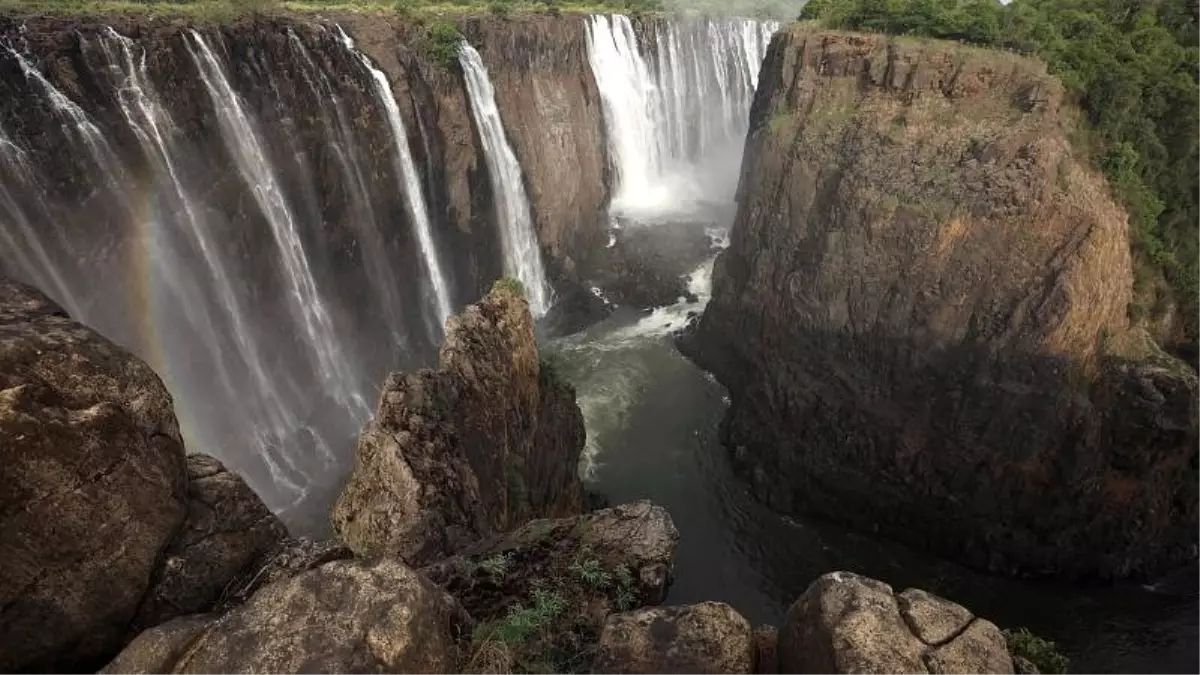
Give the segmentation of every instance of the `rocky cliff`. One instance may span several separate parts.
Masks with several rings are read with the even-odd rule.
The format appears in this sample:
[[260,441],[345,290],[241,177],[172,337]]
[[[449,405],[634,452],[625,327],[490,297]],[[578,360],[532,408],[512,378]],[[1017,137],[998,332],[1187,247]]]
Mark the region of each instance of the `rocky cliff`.
[[7,671],[72,671],[100,666],[138,629],[179,615],[211,609],[229,581],[264,554],[285,534],[281,525],[243,481],[211,458],[197,455],[186,458],[170,396],[151,368],[93,331],[77,323],[34,289],[0,278],[0,536],[0,669]]
[[512,528],[532,518],[572,515],[582,509],[582,488],[576,469],[584,441],[583,419],[574,401],[574,389],[558,380],[549,366],[540,361],[528,306],[517,290],[499,282],[486,298],[450,321],[436,371],[391,375],[385,383],[376,415],[361,435],[351,476],[333,511],[334,528],[356,553],[396,554],[412,564],[423,564],[445,556],[485,536]]
[[797,26],[778,33],[769,50],[754,105],[730,247],[715,265],[713,297],[690,348],[732,390],[725,430],[735,463],[762,499],[784,511],[809,510],[907,540],[989,569],[1005,572],[1112,578],[1148,573],[1196,555],[1197,378],[1163,358],[1127,324],[1131,279],[1126,218],[1069,143],[1075,118],[1058,82],[1035,61],[950,44],[824,32]]

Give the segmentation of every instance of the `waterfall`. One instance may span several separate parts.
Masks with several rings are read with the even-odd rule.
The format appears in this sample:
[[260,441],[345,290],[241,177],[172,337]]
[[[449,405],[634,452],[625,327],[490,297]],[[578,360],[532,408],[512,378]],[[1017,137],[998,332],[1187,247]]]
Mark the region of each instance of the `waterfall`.
[[362,250],[367,275],[372,291],[372,300],[377,303],[383,320],[391,334],[393,346],[400,351],[407,345],[406,331],[403,325],[403,311],[398,292],[402,284],[388,258],[388,252],[374,208],[367,177],[363,174],[359,151],[343,101],[325,74],[318,68],[309,51],[291,27],[287,32],[290,50],[297,60],[301,76],[317,97],[333,107],[332,118],[326,106],[320,109],[320,116],[334,153],[343,182],[349,189],[354,210],[353,227],[363,243]]
[[486,69],[478,52],[464,41],[460,48],[459,59],[462,66],[472,112],[483,144],[501,231],[506,273],[515,275],[522,283],[532,312],[537,316],[544,314],[550,306],[549,288],[545,280],[540,251],[526,194],[520,165],[506,135],[495,100],[495,94]]
[[357,50],[352,39],[339,27],[340,36],[345,47],[364,67],[370,74],[378,97],[385,108],[394,142],[397,173],[403,183],[398,186],[404,193],[410,216],[414,224],[427,275],[434,292],[439,329],[438,335],[453,310],[449,287],[443,272],[432,234],[431,223],[421,185],[421,181],[408,143],[406,130],[390,83],[384,73],[376,67],[366,55]]
[[238,96],[229,83],[220,62],[199,33],[191,29],[188,48],[217,114],[222,136],[244,179],[252,187],[253,195],[269,225],[286,272],[285,276],[290,289],[291,308],[303,324],[306,340],[316,357],[323,385],[333,392],[339,404],[360,409],[369,416],[370,407],[356,389],[357,378],[339,347],[331,319],[315,283],[299,236],[295,219],[262,148],[259,137]]
[[[191,333],[186,350],[205,349],[201,368],[214,369],[220,391],[206,394],[244,399],[240,407],[248,413],[247,435],[258,437],[259,458],[266,466],[274,484],[301,496],[305,489],[299,482],[305,471],[294,454],[281,452],[273,440],[287,436],[302,426],[278,383],[285,378],[267,373],[260,338],[252,328],[253,318],[248,312],[201,205],[186,187],[178,167],[180,150],[173,141],[176,130],[146,73],[145,52],[137,49],[132,40],[107,27],[96,40],[115,85],[117,100],[125,121],[134,132],[161,182],[154,191],[161,205],[151,220],[145,243],[147,257],[153,268],[153,281],[166,291],[154,311],[168,315],[181,314]],[[329,466],[335,460],[327,443],[316,442],[322,463]],[[175,390],[197,381],[193,374],[184,374]],[[174,371],[191,358],[171,358]],[[204,292],[211,289],[216,295],[211,302]],[[167,348],[179,341],[170,340]]]
[[649,219],[659,215],[682,212],[732,200],[753,96],[761,64],[771,35],[778,29],[778,22],[746,19],[717,19],[685,18],[650,23],[650,34],[639,37],[630,19],[622,15],[599,15],[588,18],[587,45],[590,65],[600,91],[615,182],[611,210],[614,214]]

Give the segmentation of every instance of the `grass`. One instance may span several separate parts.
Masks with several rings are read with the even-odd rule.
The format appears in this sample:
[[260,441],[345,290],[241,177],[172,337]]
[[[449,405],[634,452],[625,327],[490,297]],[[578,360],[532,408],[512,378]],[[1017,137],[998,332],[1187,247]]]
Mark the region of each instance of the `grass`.
[[1066,673],[1069,665],[1069,659],[1060,652],[1054,642],[1039,637],[1025,628],[1019,628],[1015,630],[1007,630],[1003,631],[1010,653],[1015,656],[1023,657],[1035,665],[1041,673]]
[[515,278],[505,276],[494,282],[492,288],[492,292],[506,291],[521,297],[525,297],[524,288],[522,282]]

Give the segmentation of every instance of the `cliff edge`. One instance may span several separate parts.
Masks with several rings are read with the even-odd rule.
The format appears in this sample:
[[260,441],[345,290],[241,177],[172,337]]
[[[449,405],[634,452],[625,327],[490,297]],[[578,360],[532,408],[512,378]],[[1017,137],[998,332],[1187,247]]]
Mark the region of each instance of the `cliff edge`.
[[737,466],[763,500],[783,511],[810,510],[906,540],[991,570],[1023,574],[1110,578],[1146,574],[1194,556],[1196,538],[1197,388],[1195,375],[1166,357],[1127,323],[1132,281],[1125,214],[1114,204],[1102,179],[1086,168],[1069,143],[1075,120],[1059,82],[1034,60],[951,44],[813,30],[800,24],[779,32],[770,47],[754,103],[730,247],[715,264],[713,298],[688,347],[731,390],[732,405],[723,428]]

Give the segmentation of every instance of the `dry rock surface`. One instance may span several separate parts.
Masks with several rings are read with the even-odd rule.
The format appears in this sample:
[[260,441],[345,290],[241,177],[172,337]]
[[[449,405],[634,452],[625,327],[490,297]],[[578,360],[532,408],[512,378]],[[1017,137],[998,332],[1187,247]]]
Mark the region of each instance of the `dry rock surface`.
[[161,672],[180,673],[247,672],[333,672],[350,673],[385,672],[454,672],[460,660],[457,642],[471,621],[456,601],[423,577],[396,560],[335,561],[262,588],[244,604],[219,617],[184,617],[142,633],[103,672]]
[[782,672],[813,673],[1014,673],[1014,665],[1002,633],[993,623],[974,616],[965,608],[921,590],[911,589],[895,594],[886,583],[845,572],[833,572],[816,580],[791,607],[779,637],[779,653]]
[[600,635],[596,658],[593,666],[594,672],[609,673],[755,673],[756,641],[749,622],[725,603],[706,602],[693,605],[648,608],[609,616]]

